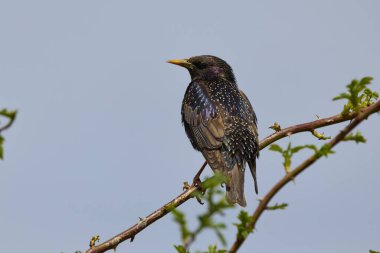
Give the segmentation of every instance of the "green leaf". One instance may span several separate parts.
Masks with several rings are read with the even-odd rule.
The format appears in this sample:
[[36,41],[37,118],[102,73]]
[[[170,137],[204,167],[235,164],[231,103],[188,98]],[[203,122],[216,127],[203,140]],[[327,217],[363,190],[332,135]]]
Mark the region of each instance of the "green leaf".
[[4,109],[0,110],[0,115],[5,117],[12,121],[14,121],[14,118],[15,120],[17,114],[17,110],[9,111],[7,109]]
[[202,182],[202,187],[206,189],[215,187],[220,185],[225,182],[227,178],[222,173],[216,172],[213,176],[206,179]]
[[277,210],[285,210],[288,206],[288,204],[287,203],[283,203],[279,204],[276,203],[276,204],[272,206],[268,206],[267,205],[266,210],[272,211]]
[[234,223],[233,226],[234,224],[237,228],[237,237],[239,238],[243,238],[245,239],[249,234],[253,232],[253,228],[249,226],[252,221],[253,223],[253,219],[246,211],[242,210],[241,210],[238,216],[240,223]]
[[[3,130],[11,126],[16,118],[17,112],[16,110],[10,111],[7,110],[7,109],[4,109],[0,110],[0,116],[2,116],[8,119],[9,122],[7,124],[1,125],[0,126],[0,133],[1,135],[1,130]],[[2,161],[3,157],[3,151],[4,153],[3,147],[4,139],[0,134],[0,158]]]
[[360,84],[360,85],[364,87],[369,84],[370,84],[373,79],[373,77],[368,77],[370,76],[366,77],[365,77],[361,79]]
[[293,155],[303,149],[307,148],[315,151],[318,149],[313,145],[307,145],[292,147],[290,141],[286,149],[281,148],[280,146],[276,144],[272,144],[269,149],[273,151],[281,153],[284,159],[283,165],[286,173],[289,173],[291,169],[291,159]]
[[208,251],[204,253],[226,253],[227,251],[228,250],[221,249],[217,249],[217,245],[211,245],[208,247]]
[[333,98],[333,102],[334,101],[342,99],[350,99],[350,94],[346,93],[341,93],[341,94]]
[[345,105],[344,106],[343,111],[341,113],[342,115],[346,115],[350,113],[352,111],[353,107],[352,103],[350,101]]
[[[220,223],[215,222],[214,218],[215,214],[224,215],[224,210],[229,208],[233,208],[235,206],[229,204],[225,201],[224,192],[219,190],[220,180],[219,183],[214,187],[210,188],[202,198],[207,205],[207,211],[199,215],[198,214],[198,219],[199,225],[195,232],[195,236],[205,229],[208,228],[214,231],[216,235],[222,244],[225,245],[226,241],[224,236],[221,231],[226,228],[226,224],[219,222]],[[215,197],[218,197],[218,200],[215,200]]]
[[361,131],[357,131],[355,134],[351,133],[344,138],[343,141],[355,141],[355,143],[366,143],[367,140],[366,139],[360,132]]
[[187,223],[186,218],[184,213],[176,209],[172,210],[172,212],[175,222],[179,224],[181,233],[181,237],[182,241],[184,241],[188,238],[192,236],[192,234],[189,230],[187,226]]
[[372,104],[379,98],[379,94],[376,92],[371,90],[367,87],[373,79],[372,77],[364,77],[359,81],[355,79],[351,81],[351,83],[346,86],[348,92],[342,93],[332,99],[337,100],[346,99],[347,103],[345,104],[342,112],[341,113],[342,115],[346,115],[351,112],[358,112],[362,108],[364,108]]
[[305,148],[305,146],[297,146],[292,148],[291,147],[290,151],[292,154],[296,153]]
[[369,253],[380,253],[379,251],[371,250],[369,250]]
[[[214,218],[217,215],[224,215],[224,211],[235,206],[228,204],[225,200],[225,192],[220,189],[220,185],[225,182],[226,178],[223,174],[219,173],[215,173],[213,177],[206,178],[203,182],[201,186],[208,190],[203,194],[199,191],[196,195],[205,203],[206,209],[203,213],[199,214],[197,218],[198,220],[198,225],[196,229],[192,230],[189,229],[187,223],[185,214],[177,209],[172,211],[174,218],[175,222],[179,224],[181,233],[181,238],[184,245],[191,244],[204,229],[208,228],[215,232],[216,235],[222,244],[226,246],[226,240],[222,232],[226,228],[226,224],[222,222],[216,222]],[[179,245],[177,250],[183,250]]]
[[304,147],[312,150],[316,152],[318,152],[318,148],[314,145],[310,144],[311,145],[304,145]]
[[272,144],[269,149],[269,150],[282,153],[283,152],[282,148],[278,145],[276,144]]
[[174,245],[174,247],[177,251],[179,253],[189,253],[188,249],[187,251],[186,248],[184,246],[180,245]]
[[317,155],[328,157],[328,155],[333,154],[336,152],[332,150],[331,149],[330,145],[326,144],[322,146],[317,153]]
[[291,155],[290,157],[289,153],[285,153],[283,154],[284,160],[283,165],[286,172],[287,173],[291,172],[290,171],[291,163]]

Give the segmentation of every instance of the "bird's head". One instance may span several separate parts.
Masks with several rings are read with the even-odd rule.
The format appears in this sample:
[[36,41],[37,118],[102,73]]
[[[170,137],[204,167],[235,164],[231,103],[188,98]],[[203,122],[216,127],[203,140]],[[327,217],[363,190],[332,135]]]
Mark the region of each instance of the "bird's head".
[[235,78],[231,67],[223,60],[217,57],[209,55],[204,55],[200,56],[195,56],[190,58],[184,59],[169,60],[168,63],[170,63],[184,67],[188,70],[191,76],[192,80],[199,78],[211,80],[221,78],[223,78],[231,82],[235,82]]

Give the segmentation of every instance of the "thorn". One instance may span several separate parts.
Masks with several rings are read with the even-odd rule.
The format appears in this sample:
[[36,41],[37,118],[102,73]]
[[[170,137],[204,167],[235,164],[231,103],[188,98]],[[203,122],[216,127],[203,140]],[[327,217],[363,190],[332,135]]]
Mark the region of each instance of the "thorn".
[[[296,184],[295,177],[290,177],[291,181],[295,184]],[[292,171],[288,171],[287,170],[286,175],[290,175],[288,174]]]
[[320,119],[320,116],[316,114],[315,117],[316,115],[317,119]]
[[187,181],[186,180],[183,184],[183,189],[182,187],[183,191],[186,191],[190,189],[191,187]]
[[135,237],[135,235],[133,235],[132,237],[131,235],[130,242],[134,242],[133,241]]
[[140,226],[140,224],[143,228],[146,227],[147,223],[146,222],[146,218],[143,218],[139,217],[139,220],[141,221],[139,221],[137,226]]

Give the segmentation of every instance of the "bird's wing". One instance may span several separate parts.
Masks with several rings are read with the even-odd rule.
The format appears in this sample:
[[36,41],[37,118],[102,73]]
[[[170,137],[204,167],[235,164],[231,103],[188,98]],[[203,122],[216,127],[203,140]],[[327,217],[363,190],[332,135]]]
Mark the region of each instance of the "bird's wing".
[[222,117],[218,112],[218,108],[211,100],[206,87],[202,83],[192,82],[189,86],[187,90],[183,101],[181,113],[182,113],[182,120],[184,124],[186,132],[193,145],[197,150],[208,149],[215,149],[222,146],[224,134],[224,126]]
[[253,136],[252,140],[256,150],[258,157],[258,135],[257,122],[257,118],[255,113],[249,100],[243,91],[239,90],[241,97],[242,95],[242,100],[240,104],[241,107],[244,107],[244,110],[241,111],[248,112],[244,114],[244,117],[248,124],[248,127],[250,134],[248,134]]
[[256,155],[250,159],[248,159],[248,163],[250,168],[251,173],[253,177],[255,185],[255,190],[257,194],[258,192],[257,178],[256,171],[256,157],[259,157],[259,148],[258,135],[257,122],[257,118],[252,106],[244,92],[240,90],[240,93],[243,99],[243,103],[249,113],[249,115],[247,115],[247,119],[249,123],[248,125],[249,131],[252,134],[253,138],[251,139],[253,142],[253,146],[255,146],[255,151]]
[[248,116],[247,119],[249,122],[253,123],[253,124],[256,128],[256,134],[257,132],[257,118],[255,113],[249,100],[242,90],[239,90],[241,95],[243,99],[243,103],[242,103],[245,108],[246,106],[246,109],[249,113],[250,114],[246,116]]

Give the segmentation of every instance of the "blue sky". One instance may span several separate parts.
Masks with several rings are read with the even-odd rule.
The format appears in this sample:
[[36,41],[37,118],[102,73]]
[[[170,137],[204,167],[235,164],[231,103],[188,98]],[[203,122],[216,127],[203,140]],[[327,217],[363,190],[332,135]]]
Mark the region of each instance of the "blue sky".
[[[186,71],[164,62],[170,59],[211,53],[226,60],[234,70],[239,86],[251,100],[259,119],[259,131],[261,139],[272,132],[267,128],[277,120],[283,127],[314,120],[316,114],[323,117],[339,113],[343,103],[330,101],[332,97],[345,90],[345,85],[352,79],[370,75],[375,78],[373,89],[379,91],[380,69],[380,2],[375,0],[299,1],[160,1],[29,1],[0,1],[0,108],[19,109],[19,114],[14,126],[5,133],[5,160],[0,162],[0,252],[72,252],[86,249],[91,236],[98,234],[105,240],[128,227],[180,193],[183,181],[190,181],[203,162],[202,155],[193,150],[180,123],[180,105],[190,77]],[[380,176],[379,147],[379,118],[377,114],[358,128],[368,139],[368,144],[343,143],[336,148],[336,154],[320,161],[298,178],[295,184],[289,184],[272,202],[289,202],[288,210],[263,214],[255,233],[243,246],[240,252],[367,252],[370,248],[380,250],[380,209],[378,180]],[[133,243],[124,243],[118,248],[118,252],[174,252],[172,245],[180,243],[179,230],[168,215],[137,236]],[[283,174],[281,156],[266,150],[261,153],[258,165],[258,177],[261,197]],[[318,143],[310,134],[302,134],[279,141],[279,145]],[[252,180],[246,179],[247,211],[252,212],[257,203]],[[213,234],[206,232],[191,249],[202,250],[217,240]],[[192,219],[204,208],[193,201],[189,201],[181,207]],[[236,220],[237,209],[227,213],[223,219],[230,223]],[[309,155],[309,151],[304,151],[292,161],[295,166]],[[335,135],[342,125],[321,130],[328,135]],[[236,229],[231,225],[226,233],[231,244]]]

